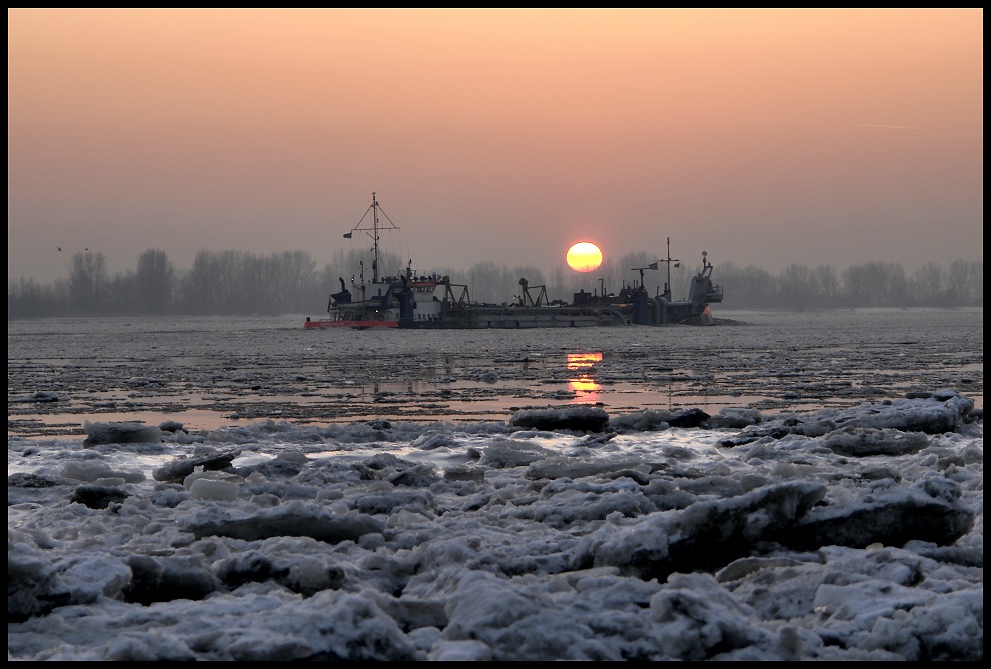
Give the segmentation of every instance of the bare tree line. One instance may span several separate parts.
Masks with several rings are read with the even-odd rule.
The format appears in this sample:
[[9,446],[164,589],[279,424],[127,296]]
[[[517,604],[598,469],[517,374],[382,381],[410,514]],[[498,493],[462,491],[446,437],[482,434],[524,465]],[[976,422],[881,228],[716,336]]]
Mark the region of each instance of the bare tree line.
[[729,263],[718,267],[719,282],[727,287],[725,304],[737,308],[761,308],[778,307],[788,309],[876,307],[944,307],[983,306],[983,261],[954,260],[947,269],[933,261],[909,275],[896,263],[871,262],[852,266],[839,275],[829,264],[810,268],[792,264],[776,276],[752,265],[741,269]]
[[[139,256],[135,270],[109,276],[103,254],[89,251],[73,254],[69,276],[46,285],[25,278],[8,282],[8,318],[114,315],[229,315],[322,314],[326,309],[329,293],[339,290],[339,279],[371,279],[371,267],[365,253],[338,251],[332,261],[321,270],[306,251],[290,251],[261,255],[238,251],[199,251],[190,269],[178,272],[163,250],[149,249]],[[874,262],[851,266],[840,274],[829,264],[811,268],[794,263],[777,274],[752,266],[741,268],[729,263],[716,265],[712,278],[726,290],[722,309],[792,309],[878,307],[944,307],[983,306],[983,261],[955,260],[947,268],[932,262],[908,275],[899,264]],[[382,254],[380,273],[397,275],[408,269],[418,275],[448,276],[453,283],[466,284],[473,301],[496,303],[515,301],[521,291],[520,280],[525,278],[531,288],[545,285],[550,298],[570,302],[577,291],[612,294],[627,286],[644,285],[651,294],[660,293],[669,278],[675,300],[686,296],[692,276],[702,268],[686,261],[668,267],[643,251],[608,260],[594,272],[580,274],[561,264],[548,268],[479,262],[466,269],[434,268],[422,272],[390,254]]]

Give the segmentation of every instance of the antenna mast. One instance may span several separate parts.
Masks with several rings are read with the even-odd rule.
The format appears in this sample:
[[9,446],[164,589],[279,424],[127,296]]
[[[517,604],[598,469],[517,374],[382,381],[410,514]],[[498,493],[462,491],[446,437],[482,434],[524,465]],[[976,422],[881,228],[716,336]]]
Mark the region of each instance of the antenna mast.
[[[380,256],[379,241],[380,223],[379,216],[380,206],[377,200],[376,193],[372,192],[373,200],[371,205],[357,225],[349,232],[343,235],[345,239],[350,239],[355,231],[372,231],[368,234],[373,238],[373,258],[372,267],[373,273],[372,282],[376,284],[379,280],[379,266]],[[373,214],[372,229],[360,227],[365,220],[370,210]],[[383,215],[390,224],[392,229],[399,229],[383,211]]]
[[667,265],[667,282],[665,285],[665,289],[664,293],[667,294],[671,291],[671,263],[674,262],[676,267],[679,266],[680,260],[675,258],[672,258],[670,252],[670,236],[667,239],[667,255],[666,259],[662,259],[658,262],[665,262]]
[[373,209],[373,249],[373,283],[378,283],[379,279],[378,271],[379,263],[379,222],[378,213],[379,205],[378,205],[375,192],[372,193],[373,199],[372,207]]

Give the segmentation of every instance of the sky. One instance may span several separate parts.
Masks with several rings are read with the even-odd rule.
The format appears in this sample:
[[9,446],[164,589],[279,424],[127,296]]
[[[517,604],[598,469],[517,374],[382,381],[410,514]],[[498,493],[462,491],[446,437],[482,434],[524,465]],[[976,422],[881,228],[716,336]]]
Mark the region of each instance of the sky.
[[321,268],[339,252],[361,247],[363,237],[342,238],[364,215],[374,192],[388,217],[401,229],[385,242],[423,271],[489,261],[510,265],[563,266],[569,246],[584,239],[600,245],[606,260],[642,250],[664,258],[669,237],[673,255],[694,258],[705,249],[712,261],[779,271],[792,263],[839,268],[867,262],[898,262],[909,272],[925,263],[983,260],[983,9],[935,10],[420,10],[262,10],[8,9],[8,280],[67,278],[73,252],[102,252],[112,273],[133,270],[143,250],[163,249],[178,269],[188,268],[199,250],[308,251]]

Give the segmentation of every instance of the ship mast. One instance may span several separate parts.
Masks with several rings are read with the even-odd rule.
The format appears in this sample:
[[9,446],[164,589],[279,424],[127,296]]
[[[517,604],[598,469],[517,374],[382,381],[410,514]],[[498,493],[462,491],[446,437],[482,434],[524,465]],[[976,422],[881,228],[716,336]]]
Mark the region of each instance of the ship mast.
[[[372,193],[373,201],[369,208],[355,227],[350,232],[343,234],[344,238],[351,239],[354,231],[371,231],[369,235],[373,240],[373,255],[372,268],[373,272],[372,283],[379,283],[379,262],[380,258],[379,241],[380,222],[379,217],[380,206],[377,200],[375,191]],[[372,212],[372,228],[361,228],[362,223],[368,215],[369,210]],[[399,229],[383,211],[383,217],[391,223],[391,229]]]
[[372,204],[373,214],[373,266],[373,283],[378,283],[379,277],[378,271],[379,265],[379,220],[378,216],[379,206],[376,197],[376,192],[372,192],[373,200]]
[[[671,290],[671,263],[675,262],[675,267],[679,267],[680,259],[672,258],[670,252],[670,236],[667,239],[667,255],[666,259],[661,259],[657,262],[663,262],[667,264],[667,280],[665,287],[664,294],[669,294]],[[654,268],[656,270],[656,264]]]

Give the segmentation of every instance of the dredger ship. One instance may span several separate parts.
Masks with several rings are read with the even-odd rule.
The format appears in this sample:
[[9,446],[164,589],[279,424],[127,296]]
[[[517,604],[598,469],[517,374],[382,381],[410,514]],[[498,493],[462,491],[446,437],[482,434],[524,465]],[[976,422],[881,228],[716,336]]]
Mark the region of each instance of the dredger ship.
[[[350,238],[358,230],[368,230],[374,240],[371,281],[366,281],[363,273],[349,285],[340,277],[341,290],[328,296],[327,318],[315,320],[308,318],[304,325],[308,329],[345,327],[360,329],[378,327],[416,329],[499,329],[647,325],[711,325],[714,321],[709,304],[722,302],[723,289],[712,281],[713,266],[702,251],[702,269],[692,278],[687,299],[673,300],[671,294],[670,266],[672,262],[669,238],[667,258],[640,269],[640,282],[624,288],[617,294],[600,295],[583,291],[575,293],[572,303],[548,300],[545,286],[530,286],[526,278],[519,279],[520,295],[514,302],[496,304],[471,301],[468,285],[452,283],[449,277],[414,273],[410,266],[399,276],[379,276],[379,204],[373,192],[373,201],[366,214],[345,238]],[[667,263],[668,276],[663,291],[659,288],[652,297],[644,286],[644,270],[657,270],[660,263]],[[372,214],[372,228],[361,228],[368,213]]]

